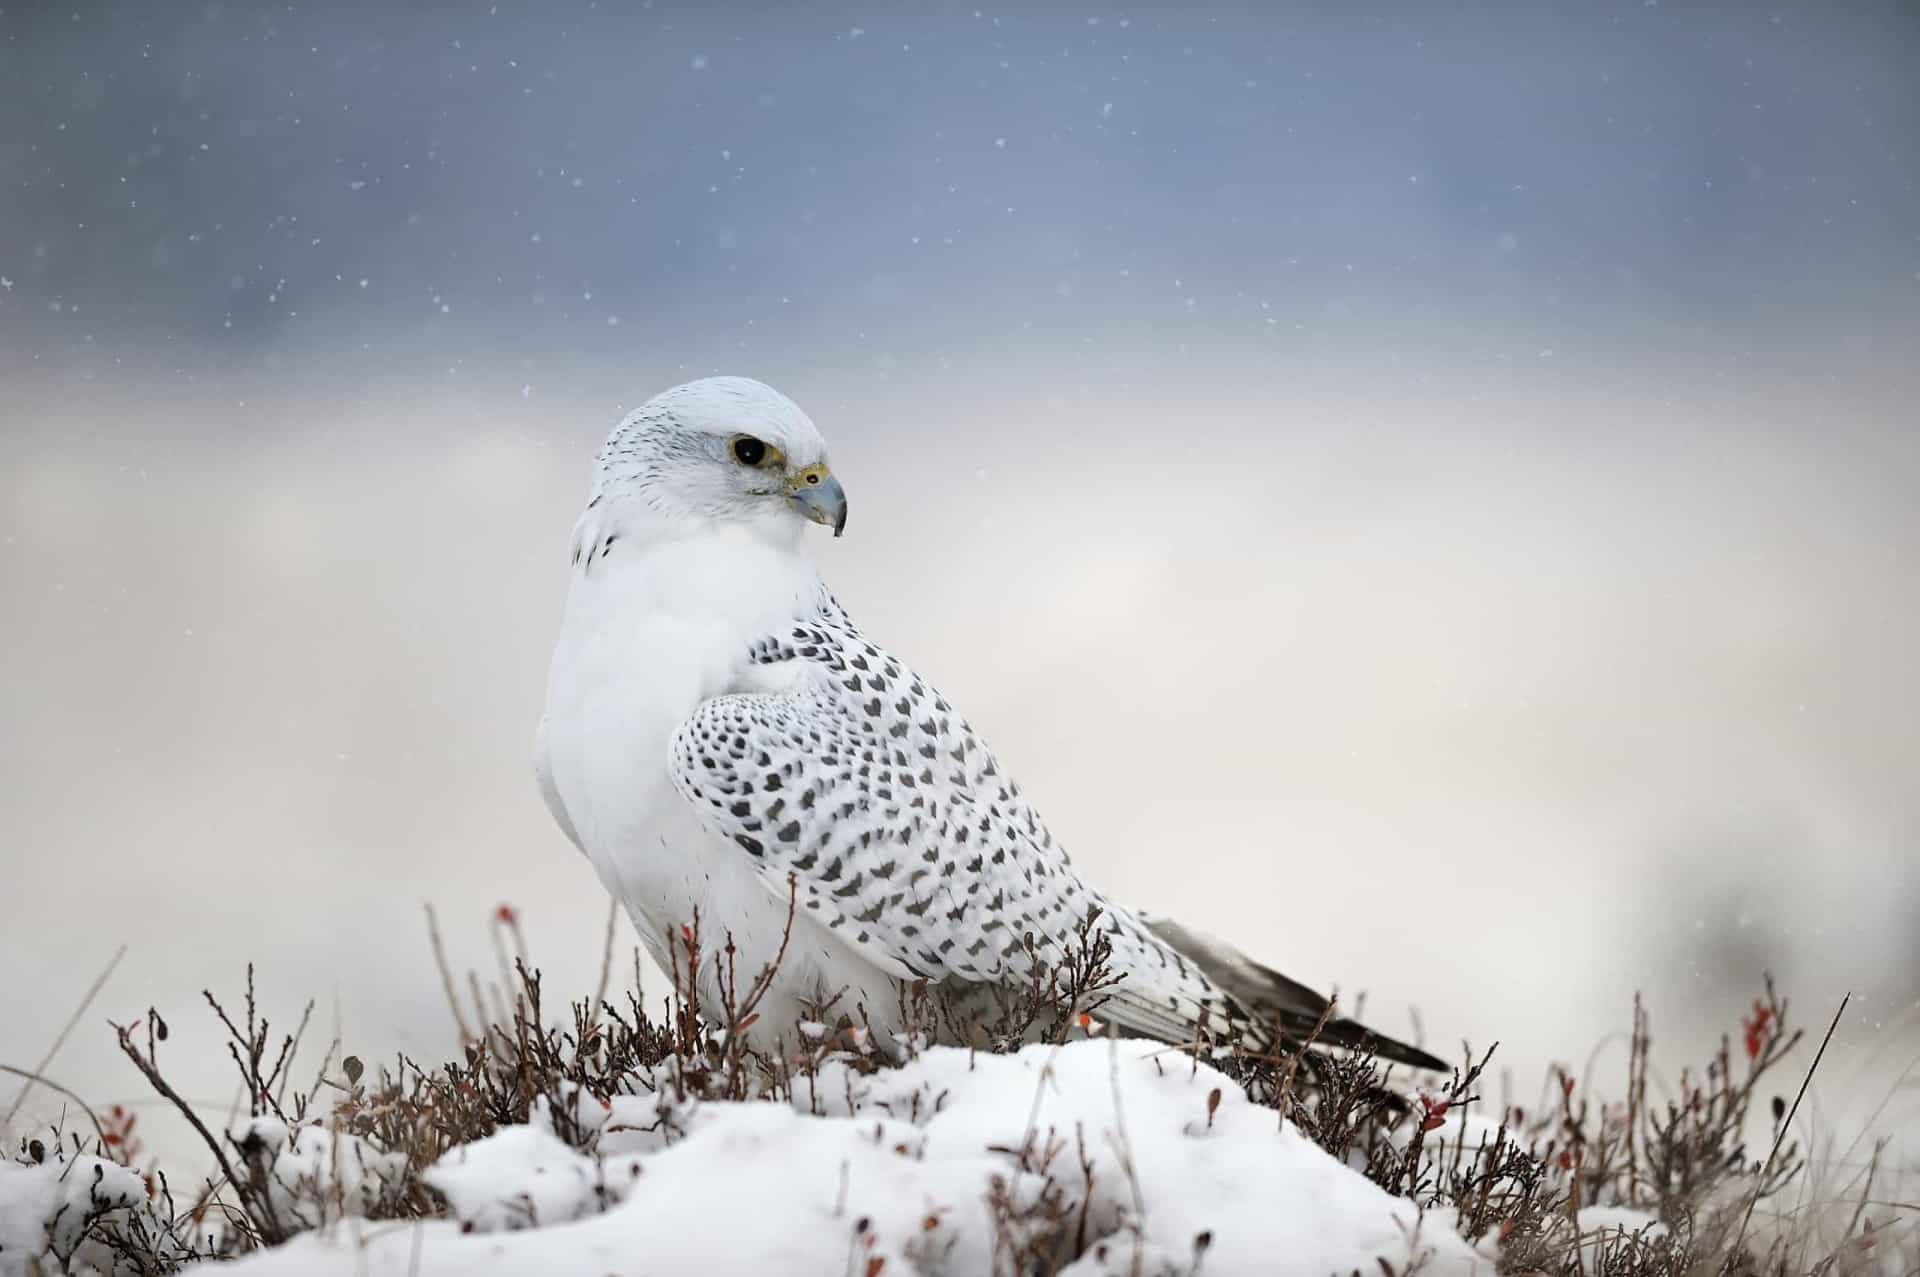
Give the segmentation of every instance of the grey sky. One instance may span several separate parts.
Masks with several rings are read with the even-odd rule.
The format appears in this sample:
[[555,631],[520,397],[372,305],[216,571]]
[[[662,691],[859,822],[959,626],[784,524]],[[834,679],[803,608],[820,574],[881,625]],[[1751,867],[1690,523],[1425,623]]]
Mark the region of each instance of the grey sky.
[[[1560,4],[1349,6],[1036,7],[1044,16],[996,15],[968,6],[519,5],[207,6],[87,3],[16,10],[0,18],[0,143],[9,355],[67,356],[82,329],[98,343],[172,344],[208,359],[339,357],[362,341],[434,352],[631,357],[646,348],[780,360],[860,332],[910,364],[936,351],[970,360],[986,342],[1139,347],[1202,339],[1294,361],[1413,359],[1469,366],[1552,347],[1558,359],[1725,362],[1894,354],[1913,338],[1920,211],[1911,155],[1920,24],[1904,6]],[[78,324],[49,318],[51,301],[83,307]]]

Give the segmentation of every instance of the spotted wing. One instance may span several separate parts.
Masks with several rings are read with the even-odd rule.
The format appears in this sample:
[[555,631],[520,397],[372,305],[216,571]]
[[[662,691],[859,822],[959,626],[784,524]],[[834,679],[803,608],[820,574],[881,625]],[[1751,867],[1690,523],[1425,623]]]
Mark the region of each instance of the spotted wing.
[[767,885],[785,899],[791,874],[799,905],[865,958],[896,976],[979,984],[1025,981],[1035,960],[1054,964],[1072,950],[1080,922],[1094,909],[1111,940],[1121,985],[1105,1014],[1135,1031],[1183,1041],[1204,1018],[1217,1027],[1237,1014],[1201,970],[1129,913],[1107,903],[1086,884],[990,751],[937,691],[837,615],[826,615],[754,644],[749,657],[755,666],[787,666],[783,693],[724,695],[704,702],[675,734],[671,756],[675,785],[713,832],[734,842],[759,865]]

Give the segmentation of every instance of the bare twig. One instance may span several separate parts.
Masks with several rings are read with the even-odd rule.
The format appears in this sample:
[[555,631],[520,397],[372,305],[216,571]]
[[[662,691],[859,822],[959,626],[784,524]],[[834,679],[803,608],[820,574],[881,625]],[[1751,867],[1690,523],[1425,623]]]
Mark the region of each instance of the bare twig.
[[604,936],[602,962],[593,1002],[594,1012],[597,1017],[599,1007],[605,1000],[610,981],[616,931],[620,907],[618,898],[610,896],[608,913]]
[[0,1128],[9,1125],[16,1116],[36,1083],[45,1084],[42,1077],[71,1033],[102,989],[127,951],[127,946],[122,943],[90,986],[45,1054],[32,1071],[8,1070],[28,1079],[0,1122]]
[[85,1112],[101,1141],[105,1142],[106,1133],[98,1118],[83,1098],[67,1088],[37,1072],[0,1064],[0,1071],[25,1079],[28,1083],[41,1085],[73,1101]]
[[424,905],[434,959],[441,979],[445,995],[463,1046],[475,1039],[461,1011],[455,989],[455,983],[446,955],[435,911],[431,902]]
[[1298,1068],[1309,1050],[1315,1043],[1335,1012],[1338,998],[1329,998],[1313,1029],[1288,1058],[1277,1105],[1278,1120],[1284,1125],[1291,1101]]
[[141,1051],[133,1039],[131,1026],[114,1026],[122,1050],[159,1094],[166,1098],[189,1123],[212,1153],[225,1179],[237,1189],[242,1189],[243,1182],[235,1173],[223,1147],[206,1126],[192,1106],[175,1091],[160,1072],[155,1062]]
[[1781,1124],[1749,1199],[1739,1228],[1728,1252],[1730,1264],[1739,1254],[1755,1207],[1771,1171],[1781,1145],[1814,1075],[1835,1032],[1851,996],[1850,992],[1844,995],[1812,1061],[1793,1102]]

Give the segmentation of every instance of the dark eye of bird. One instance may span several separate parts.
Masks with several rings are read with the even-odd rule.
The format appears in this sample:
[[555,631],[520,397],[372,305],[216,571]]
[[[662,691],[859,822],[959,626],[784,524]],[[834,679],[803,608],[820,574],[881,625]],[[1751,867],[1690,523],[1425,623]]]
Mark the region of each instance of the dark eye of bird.
[[733,456],[740,464],[748,466],[758,466],[764,459],[767,452],[767,445],[761,440],[748,436],[742,436],[733,440],[731,447]]

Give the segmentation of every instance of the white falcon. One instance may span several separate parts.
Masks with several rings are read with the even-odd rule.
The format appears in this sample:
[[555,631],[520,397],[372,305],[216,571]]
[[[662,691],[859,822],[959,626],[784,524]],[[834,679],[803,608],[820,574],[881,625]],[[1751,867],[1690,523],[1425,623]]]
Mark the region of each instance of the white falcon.
[[[622,420],[598,455],[589,503],[573,529],[571,583],[536,745],[536,775],[554,817],[627,909],[656,963],[697,908],[706,941],[731,933],[742,983],[774,961],[795,900],[791,937],[755,1029],[768,1042],[827,1004],[898,1033],[902,981],[925,981],[963,1006],[987,986],[1025,987],[1035,962],[1058,962],[1091,910],[1110,937],[1118,986],[1099,1014],[1128,1031],[1176,1043],[1233,1027],[1297,1039],[1326,1009],[1320,995],[1191,930],[1114,905],[1085,881],[984,743],[936,689],[855,625],[822,582],[803,545],[809,522],[843,530],[848,504],[814,423],[789,399],[755,380],[719,376],[668,389]],[[1320,1038],[1428,1069],[1444,1066],[1427,1053],[1335,1019]],[[719,1002],[718,964],[704,963],[700,998],[709,1011]]]

